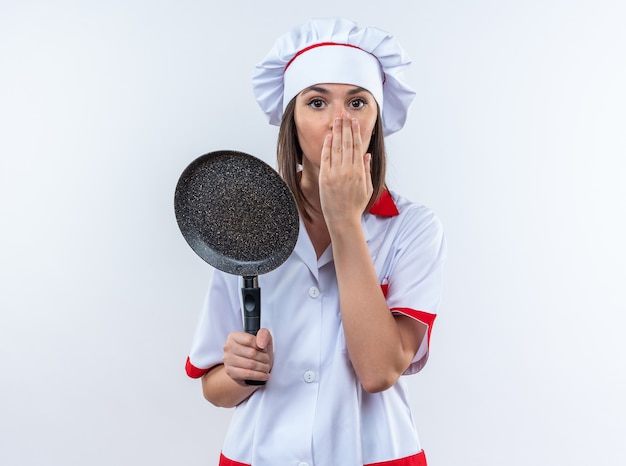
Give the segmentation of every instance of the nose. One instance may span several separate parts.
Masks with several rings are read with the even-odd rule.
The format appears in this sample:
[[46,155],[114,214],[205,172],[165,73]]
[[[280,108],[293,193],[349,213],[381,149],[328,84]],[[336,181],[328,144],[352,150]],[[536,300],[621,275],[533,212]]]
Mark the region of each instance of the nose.
[[341,118],[341,114],[337,114],[333,115],[332,113],[329,113],[328,124],[328,128],[332,133],[332,131],[334,124],[334,123],[337,118]]
[[349,119],[353,118],[349,111],[345,110],[340,110],[342,111],[338,111],[335,115],[330,114],[329,122],[328,123],[328,128],[332,130],[334,123],[335,119],[341,119],[345,118]]

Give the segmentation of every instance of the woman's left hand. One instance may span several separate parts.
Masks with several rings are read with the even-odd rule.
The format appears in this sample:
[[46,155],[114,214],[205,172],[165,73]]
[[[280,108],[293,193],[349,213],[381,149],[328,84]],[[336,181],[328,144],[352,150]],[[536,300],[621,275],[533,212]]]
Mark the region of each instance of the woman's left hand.
[[370,200],[373,190],[370,167],[371,154],[365,152],[362,143],[359,123],[356,118],[350,118],[347,113],[334,120],[332,133],[325,138],[322,150],[320,166],[319,185],[321,206],[329,231],[345,222],[355,221],[359,223],[362,215]]

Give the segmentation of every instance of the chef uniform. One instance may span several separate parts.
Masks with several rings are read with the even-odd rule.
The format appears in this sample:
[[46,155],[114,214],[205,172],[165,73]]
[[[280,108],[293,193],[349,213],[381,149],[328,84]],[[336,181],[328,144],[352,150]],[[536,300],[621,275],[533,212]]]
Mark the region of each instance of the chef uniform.
[[[262,324],[273,336],[274,362],[269,382],[236,407],[224,444],[220,461],[220,466],[353,466],[374,465],[397,466],[425,466],[426,462],[413,419],[406,383],[402,377],[390,388],[378,393],[368,393],[362,387],[351,364],[342,327],[337,280],[331,246],[318,258],[302,222],[293,254],[279,268],[258,277],[262,293]],[[375,28],[361,28],[349,21],[337,18],[311,21],[279,39],[275,47],[255,71],[253,85],[257,99],[272,123],[278,124],[287,103],[301,90],[316,83],[334,82],[358,85],[372,92],[382,110],[384,132],[388,135],[402,127],[413,93],[401,80],[400,70],[410,62],[393,37]],[[362,218],[362,226],[379,282],[391,312],[408,316],[428,325],[427,334],[404,375],[420,371],[427,361],[431,329],[441,300],[442,270],[446,249],[441,223],[429,208],[411,202],[394,192],[385,192]],[[243,331],[240,277],[215,270],[186,365],[188,375],[197,379],[222,362],[224,344],[230,332]],[[297,63],[296,74],[289,77],[285,69]],[[326,69],[328,62],[337,64]]]

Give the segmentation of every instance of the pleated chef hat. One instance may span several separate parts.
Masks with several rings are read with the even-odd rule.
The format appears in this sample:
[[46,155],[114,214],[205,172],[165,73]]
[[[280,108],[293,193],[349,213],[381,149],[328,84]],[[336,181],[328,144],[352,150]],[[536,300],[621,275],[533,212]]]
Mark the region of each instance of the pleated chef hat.
[[411,62],[406,53],[394,37],[382,30],[371,27],[360,27],[354,22],[341,18],[313,19],[278,38],[270,52],[255,68],[252,80],[253,92],[260,106],[267,116],[271,125],[279,125],[287,104],[302,90],[315,84],[328,83],[352,84],[368,90],[375,98],[381,110],[384,134],[389,135],[401,129],[406,121],[408,109],[416,93],[403,80],[403,71]]

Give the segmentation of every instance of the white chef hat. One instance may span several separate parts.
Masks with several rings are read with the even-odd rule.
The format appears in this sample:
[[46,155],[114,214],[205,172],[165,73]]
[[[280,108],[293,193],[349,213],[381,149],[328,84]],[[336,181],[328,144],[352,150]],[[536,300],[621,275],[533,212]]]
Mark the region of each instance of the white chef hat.
[[286,106],[300,91],[315,84],[326,83],[352,84],[368,90],[375,98],[381,111],[383,123],[383,134],[388,135],[401,129],[406,121],[408,109],[416,93],[403,80],[403,71],[411,62],[406,53],[394,37],[382,30],[371,27],[360,27],[354,22],[341,18],[313,19],[279,38],[269,53],[255,68],[252,80],[253,92],[260,106],[267,116],[271,125],[279,125]]

